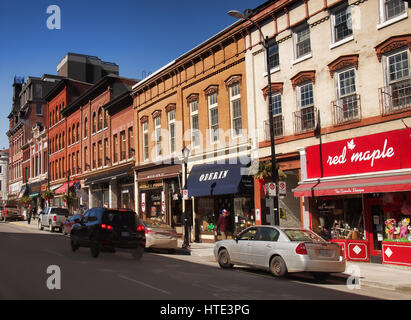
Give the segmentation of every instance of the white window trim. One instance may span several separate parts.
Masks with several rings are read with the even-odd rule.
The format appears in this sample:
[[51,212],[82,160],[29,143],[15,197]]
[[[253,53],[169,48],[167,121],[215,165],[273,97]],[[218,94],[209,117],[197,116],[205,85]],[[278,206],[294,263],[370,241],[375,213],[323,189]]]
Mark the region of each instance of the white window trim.
[[350,41],[354,39],[354,33],[353,22],[351,26],[353,34],[343,39],[336,41],[335,40],[335,13],[341,9],[345,8],[350,8],[351,21],[352,23],[352,13],[351,6],[346,4],[343,4],[331,10],[330,15],[329,13],[330,18],[331,36],[331,40],[330,49],[334,48]]
[[405,12],[402,14],[398,16],[392,18],[388,20],[385,20],[385,15],[386,17],[385,10],[385,1],[383,0],[379,0],[379,8],[380,18],[380,22],[376,27],[377,30],[381,29],[395,23],[407,18],[408,18],[408,3],[404,2],[405,6]]
[[[229,87],[230,103],[230,113],[231,131],[231,135],[232,139],[236,139],[242,137],[242,125],[241,128],[240,133],[236,135],[235,132],[234,124],[233,111],[233,102],[239,100],[240,100],[240,111],[242,111],[241,109],[242,105],[241,100],[241,88],[240,83],[234,83],[233,85]],[[237,95],[233,96],[231,95],[232,91],[232,87],[237,85],[240,87],[240,91]],[[241,112],[241,116],[240,118],[242,123],[243,114]]]
[[[175,155],[177,150],[176,139],[176,127],[175,114],[176,116],[175,110],[172,110],[168,112],[168,122],[169,140],[169,145],[170,155]],[[174,145],[175,149],[176,150],[172,151],[172,143],[171,128],[170,130],[172,123],[174,126]],[[171,114],[174,114],[174,118],[172,119],[170,119]]]
[[[156,158],[160,158],[162,156],[162,152],[161,131],[161,117],[159,116],[155,118],[154,119],[154,129],[155,147],[156,152],[155,154]],[[160,129],[160,136],[157,135],[157,130]],[[155,123],[158,121],[156,120],[159,120],[159,124]],[[160,138],[160,142],[159,140]]]
[[[297,27],[292,31],[293,41],[294,57],[293,64],[300,62],[311,57],[312,57],[311,38],[311,32],[310,27],[309,25],[306,25]],[[297,57],[297,33],[302,30],[308,28],[309,32],[310,50],[310,52],[300,57]]]
[[[197,115],[197,118],[199,122],[198,113],[198,101],[196,100],[191,102],[190,102],[189,106],[190,110],[190,120],[191,138],[191,145],[193,149],[199,148],[201,144],[201,142],[199,138],[198,145],[195,145],[193,141],[194,130],[193,129],[193,123],[192,118]],[[197,103],[197,109],[196,111],[192,111],[192,103],[195,103],[193,102]],[[198,133],[200,132],[198,127],[198,129],[195,129],[199,132]],[[199,137],[200,139],[200,134]]]
[[[271,69],[270,70],[270,74],[273,74],[279,71],[280,71],[280,65],[278,65],[278,66]],[[264,77],[267,77],[268,75],[269,74],[265,71],[263,74]]]
[[384,84],[386,87],[391,85],[396,82],[402,81],[403,80],[407,78],[402,79],[392,82],[390,82],[389,75],[389,64],[388,59],[392,56],[406,52],[408,57],[409,78],[411,75],[411,55],[410,55],[408,47],[404,47],[384,54],[383,56],[382,65],[383,63]]
[[308,59],[312,58],[312,54],[310,51],[310,53],[303,56],[299,58],[292,61],[293,66],[294,65],[304,61]]
[[[315,103],[314,102],[314,85],[312,81],[308,81],[306,82],[305,82],[296,86],[297,98],[297,111],[301,111],[303,109],[311,107],[314,107]],[[309,85],[307,84],[311,84],[313,93],[313,104],[311,105],[306,106],[302,107],[301,102],[301,88],[306,85]]]
[[[350,95],[357,94],[357,75],[356,70],[354,66],[350,66],[339,70],[338,70],[334,73],[334,77],[336,93],[336,97],[338,101],[343,98]],[[341,90],[339,78],[340,74],[351,70],[355,71],[354,72],[355,89],[356,89],[354,93],[351,93],[347,95],[343,96],[340,95]]]
[[[208,95],[207,100],[208,100],[209,122],[210,140],[210,144],[214,145],[219,143],[220,139],[219,131],[218,132],[217,131],[218,137],[218,138],[215,142],[214,140],[212,127],[211,120],[211,113],[212,109],[217,109],[217,117],[218,115],[218,95],[217,93],[213,93],[213,94]],[[212,95],[213,95],[215,94],[217,98],[217,102],[211,105],[210,103],[210,99]],[[217,124],[218,130],[219,130],[219,124],[219,120]]]
[[[143,162],[148,161],[150,157],[149,156],[149,150],[148,151],[148,157],[146,157],[145,153],[145,149],[147,148],[149,149],[149,147],[145,142],[145,136],[146,134],[148,138],[148,123],[149,122],[146,122],[142,123],[142,143],[143,151],[142,149],[143,157]],[[150,139],[146,139],[148,140]]]
[[329,48],[332,49],[333,49],[340,46],[353,40],[354,40],[354,35],[352,35],[339,41],[334,43],[330,44]]

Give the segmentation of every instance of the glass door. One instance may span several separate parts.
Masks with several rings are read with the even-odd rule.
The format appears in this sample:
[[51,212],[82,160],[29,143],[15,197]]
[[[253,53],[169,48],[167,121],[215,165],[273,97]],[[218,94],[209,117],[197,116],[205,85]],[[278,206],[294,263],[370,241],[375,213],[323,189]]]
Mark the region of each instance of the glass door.
[[382,263],[382,242],[384,238],[384,234],[385,230],[384,225],[384,212],[382,209],[382,203],[381,199],[377,198],[371,199],[366,199],[366,216],[365,214],[366,219],[367,231],[369,240],[370,252],[370,261],[375,262]]

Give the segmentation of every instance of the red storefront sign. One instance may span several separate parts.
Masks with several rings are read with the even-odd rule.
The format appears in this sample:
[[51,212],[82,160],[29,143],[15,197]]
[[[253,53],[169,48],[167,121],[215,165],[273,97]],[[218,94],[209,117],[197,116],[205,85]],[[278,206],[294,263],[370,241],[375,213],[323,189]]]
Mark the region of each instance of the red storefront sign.
[[383,242],[382,247],[383,263],[388,264],[400,265],[407,266],[411,266],[411,243],[399,242]]
[[[321,163],[323,170],[323,177],[330,177],[393,170],[411,168],[411,136],[410,138],[411,131],[408,129],[402,129],[387,132],[352,138],[344,140],[322,144],[321,149],[319,145],[309,147],[306,149],[307,157],[307,175],[308,179],[321,177]],[[322,151],[320,155],[320,148]]]
[[329,241],[336,243],[340,245],[342,250],[342,253],[345,259],[351,261],[359,261],[368,262],[370,258],[369,255],[369,250],[368,241],[362,240],[353,240],[337,239],[333,239]]

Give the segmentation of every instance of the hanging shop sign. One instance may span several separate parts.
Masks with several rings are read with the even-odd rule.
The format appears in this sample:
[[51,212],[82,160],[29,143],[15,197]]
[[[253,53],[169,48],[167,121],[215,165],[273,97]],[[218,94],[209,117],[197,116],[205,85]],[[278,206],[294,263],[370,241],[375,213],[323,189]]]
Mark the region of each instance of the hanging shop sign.
[[145,193],[141,193],[141,209],[144,214],[146,211],[146,195]]
[[307,155],[307,174],[309,179],[313,178],[317,178],[321,176],[321,166],[323,169],[323,176],[328,177],[354,174],[403,169],[411,167],[411,157],[409,157],[409,151],[411,148],[411,141],[409,129],[402,129],[359,137],[354,137],[344,140],[322,144],[320,149],[319,145],[308,147],[306,151]]

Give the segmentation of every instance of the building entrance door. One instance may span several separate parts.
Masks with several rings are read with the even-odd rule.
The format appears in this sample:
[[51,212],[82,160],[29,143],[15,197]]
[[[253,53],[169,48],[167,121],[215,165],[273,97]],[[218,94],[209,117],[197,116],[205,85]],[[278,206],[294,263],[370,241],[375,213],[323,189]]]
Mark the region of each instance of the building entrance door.
[[367,225],[367,232],[369,241],[370,251],[370,261],[376,263],[382,263],[382,242],[384,238],[385,227],[384,226],[385,219],[384,212],[382,209],[382,199],[369,199],[365,198],[365,217]]

